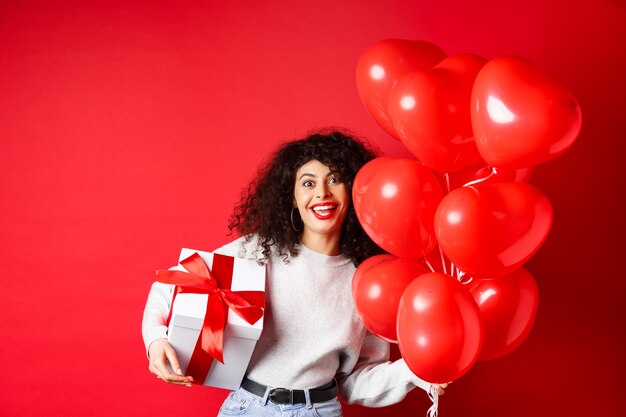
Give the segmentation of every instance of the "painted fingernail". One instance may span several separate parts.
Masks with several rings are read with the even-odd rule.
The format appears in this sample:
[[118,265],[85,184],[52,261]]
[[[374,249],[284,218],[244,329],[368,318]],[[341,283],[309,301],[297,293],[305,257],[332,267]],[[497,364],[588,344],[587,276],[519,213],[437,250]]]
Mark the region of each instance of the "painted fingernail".
[[182,375],[182,371],[181,369],[177,369],[176,372],[177,375]]

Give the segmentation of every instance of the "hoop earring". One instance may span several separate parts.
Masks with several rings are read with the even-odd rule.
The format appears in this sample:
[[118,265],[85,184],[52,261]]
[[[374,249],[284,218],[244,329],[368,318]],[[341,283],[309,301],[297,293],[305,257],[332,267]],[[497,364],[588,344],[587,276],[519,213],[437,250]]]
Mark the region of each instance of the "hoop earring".
[[301,225],[300,229],[296,228],[294,221],[294,211],[295,207],[292,207],[290,218],[291,220],[292,227],[294,230],[294,231],[298,232],[302,230],[302,226]]

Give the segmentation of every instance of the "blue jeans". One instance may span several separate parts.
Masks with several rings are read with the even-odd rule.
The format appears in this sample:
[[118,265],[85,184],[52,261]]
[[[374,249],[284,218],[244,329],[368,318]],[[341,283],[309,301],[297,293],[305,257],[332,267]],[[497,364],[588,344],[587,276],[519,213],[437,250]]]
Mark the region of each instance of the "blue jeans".
[[341,405],[337,397],[328,401],[315,403],[303,404],[275,404],[268,400],[253,394],[241,388],[230,393],[222,405],[217,417],[243,416],[256,417],[273,417],[277,416],[284,417],[342,417],[342,412]]

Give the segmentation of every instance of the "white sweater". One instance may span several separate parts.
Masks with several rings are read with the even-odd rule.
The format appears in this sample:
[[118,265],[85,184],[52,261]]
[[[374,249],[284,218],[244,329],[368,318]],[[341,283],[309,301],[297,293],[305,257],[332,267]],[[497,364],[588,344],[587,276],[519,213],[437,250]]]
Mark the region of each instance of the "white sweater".
[[[356,269],[350,260],[342,256],[329,256],[317,253],[301,245],[299,255],[285,263],[282,257],[272,257],[267,264],[266,305],[263,331],[254,351],[247,371],[250,378],[265,385],[294,389],[310,388],[325,384],[336,376],[342,398],[347,402],[373,407],[380,407],[400,402],[416,385],[427,391],[431,385],[415,376],[402,359],[394,362],[389,362],[389,344],[366,330],[356,313],[351,294],[351,279]],[[174,286],[167,284],[153,283],[144,313],[142,331],[146,350],[154,340],[167,337],[166,323]],[[246,244],[240,238],[216,250],[215,253],[252,259],[260,256],[254,239]]]

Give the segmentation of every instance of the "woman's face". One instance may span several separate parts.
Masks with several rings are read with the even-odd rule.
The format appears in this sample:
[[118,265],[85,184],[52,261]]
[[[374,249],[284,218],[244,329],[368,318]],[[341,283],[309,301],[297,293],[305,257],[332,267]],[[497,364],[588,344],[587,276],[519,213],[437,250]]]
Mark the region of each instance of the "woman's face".
[[347,188],[339,174],[331,171],[329,167],[316,160],[311,160],[302,166],[296,173],[296,180],[294,190],[294,202],[299,212],[303,222],[303,240],[316,236],[327,238],[340,238],[342,225],[349,209],[350,199]]

